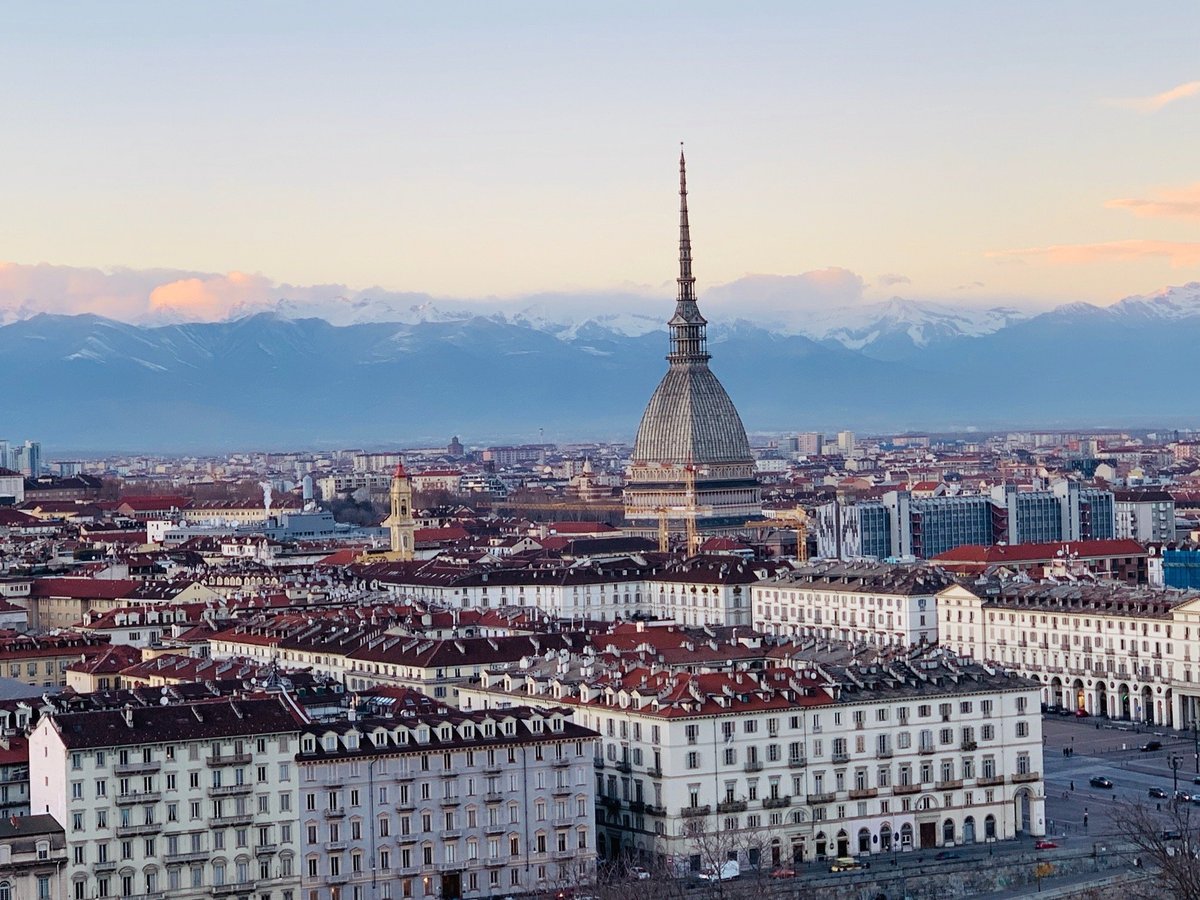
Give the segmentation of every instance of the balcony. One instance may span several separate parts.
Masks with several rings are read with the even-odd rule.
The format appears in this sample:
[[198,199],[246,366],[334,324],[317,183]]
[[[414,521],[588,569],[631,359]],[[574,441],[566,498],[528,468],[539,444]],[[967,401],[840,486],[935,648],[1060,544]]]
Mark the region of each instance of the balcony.
[[1024,773],[1016,773],[1011,776],[1011,782],[1016,783],[1033,782],[1041,779],[1040,772],[1028,772]]
[[329,841],[324,844],[324,849],[328,852],[339,852],[347,849],[347,842],[342,840],[337,841]]
[[258,856],[272,855],[278,852],[278,844],[261,844],[255,847],[255,854]]
[[893,752],[889,747],[884,749],[877,749],[875,755],[876,759],[889,759],[893,757]]
[[453,796],[449,797],[442,797],[439,804],[444,807],[453,807],[461,805],[461,798],[457,796]]
[[118,826],[115,831],[117,837],[128,837],[157,834],[163,827],[163,823],[143,823],[141,824]]
[[213,885],[211,890],[214,897],[235,894],[248,894],[254,891],[255,882],[251,881],[245,882],[232,882],[219,885]]
[[350,872],[341,872],[336,874],[329,874],[326,878],[327,882],[331,884],[344,884],[348,882],[350,878]]
[[645,804],[645,813],[650,816],[660,817],[664,817],[667,815],[667,811],[665,807],[651,804]]
[[252,760],[252,755],[247,753],[216,756],[209,756],[206,760],[206,764],[210,767],[214,767],[236,765],[248,765]]
[[856,800],[868,799],[877,796],[878,790],[874,788],[864,788],[862,789],[853,789],[848,792],[849,799]]
[[977,743],[972,740],[966,740],[961,743],[961,749],[966,752],[973,751],[977,749]]
[[414,801],[407,799],[401,799],[397,801],[396,806],[397,810],[401,812],[414,812],[416,809],[416,805]]
[[148,762],[141,761],[115,765],[113,772],[117,776],[121,776],[145,774],[150,774],[158,772],[161,768],[161,763],[152,761]]
[[935,751],[935,747],[931,745],[923,745],[918,748],[918,753],[921,755],[932,755]]
[[115,799],[117,806],[144,803],[155,803],[161,801],[161,792],[135,792],[133,793],[119,794]]
[[462,831],[458,829],[446,829],[439,832],[440,838],[443,840],[454,840],[462,837]]
[[976,785],[982,787],[1001,785],[1005,782],[1003,776],[983,776],[976,779]]
[[958,789],[962,787],[963,783],[962,779],[950,779],[948,780],[939,781],[935,783],[935,789],[944,791]]
[[621,803],[620,798],[613,796],[605,795],[598,798],[601,804],[611,809],[616,809],[620,807]]
[[807,758],[802,756],[800,757],[791,757],[788,761],[788,767],[793,769],[800,768],[804,768],[807,764]]
[[630,774],[632,771],[632,766],[630,762],[626,761],[617,761],[614,765],[617,771],[626,774]]
[[502,824],[490,824],[485,827],[485,834],[492,836],[505,834],[506,826]]
[[571,796],[573,792],[573,788],[569,785],[555,785],[551,790],[552,796],[559,798],[567,797]]
[[769,797],[763,800],[763,807],[766,809],[776,809],[789,807],[791,803],[791,796],[782,796],[780,797]]
[[711,813],[711,805],[702,805],[704,806],[685,807],[681,808],[680,815],[686,818],[706,816]]
[[248,812],[218,817],[212,817],[208,819],[209,827],[216,828],[246,826],[250,825],[253,819],[253,814]]
[[601,757],[594,757],[593,764],[596,769],[603,769],[605,766],[605,760]]
[[648,777],[659,779],[663,777],[662,769],[659,767],[652,767],[648,768],[646,773]]
[[717,812],[721,814],[734,813],[738,813],[746,811],[748,805],[746,801],[738,800],[727,800],[717,804]]
[[[93,872],[96,874],[102,874],[115,871],[117,864],[115,860],[107,860],[102,862],[98,862],[93,865]],[[208,854],[203,854],[204,859],[208,858]]]
[[484,802],[489,804],[494,803],[499,803],[503,801],[503,794],[496,792],[487,792],[484,796]]
[[184,864],[194,862],[206,861],[211,857],[208,851],[193,851],[189,852],[169,853],[165,855],[164,860],[166,864]]
[[815,805],[829,803],[835,799],[835,792],[825,792],[823,793],[810,793],[807,797],[807,801],[809,805]]
[[398,844],[403,845],[415,844],[418,839],[418,834],[410,832],[402,834],[396,839]]
[[344,818],[345,814],[345,809],[342,807],[328,807],[323,810],[323,814],[326,819]]
[[850,758],[848,752],[843,751],[841,752],[833,752],[831,758],[832,763],[847,763]]
[[750,773],[762,771],[763,767],[763,762],[756,760],[746,761],[743,768],[746,772]]
[[214,798],[243,796],[248,795],[253,792],[255,786],[248,784],[236,784],[230,785],[211,787],[208,790],[208,796]]
[[919,784],[897,784],[893,786],[893,794],[902,795],[918,793],[921,788]]
[[[641,813],[645,811],[646,803],[642,800],[629,800],[628,805],[631,812],[637,813]],[[564,822],[562,828],[571,823]],[[556,822],[556,827],[561,827],[557,824]]]

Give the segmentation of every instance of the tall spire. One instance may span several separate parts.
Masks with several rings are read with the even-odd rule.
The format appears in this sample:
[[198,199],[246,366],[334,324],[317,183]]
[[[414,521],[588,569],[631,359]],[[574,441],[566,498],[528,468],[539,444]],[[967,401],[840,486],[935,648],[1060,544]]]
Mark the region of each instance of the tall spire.
[[680,213],[679,268],[677,303],[673,317],[669,320],[671,343],[671,349],[667,359],[673,363],[705,364],[710,357],[706,350],[706,321],[699,311],[696,300],[695,281],[692,271],[692,263],[689,218],[687,204],[686,163],[681,143],[680,163]]
[[680,223],[679,256],[680,275],[677,280],[678,288],[677,300],[695,302],[695,279],[692,273],[692,265],[689,221],[687,204],[686,163],[682,143],[681,144],[680,163]]

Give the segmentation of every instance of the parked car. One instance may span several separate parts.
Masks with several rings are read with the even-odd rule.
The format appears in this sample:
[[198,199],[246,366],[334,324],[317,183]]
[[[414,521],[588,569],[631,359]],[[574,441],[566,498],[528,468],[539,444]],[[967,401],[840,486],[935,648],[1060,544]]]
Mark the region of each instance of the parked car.
[[1161,831],[1161,839],[1165,841],[1176,841],[1182,839],[1182,834],[1179,830],[1169,829]]
[[1193,784],[1200,785],[1200,775],[1198,775],[1193,778]]
[[740,876],[740,864],[736,861],[730,860],[722,864],[719,869],[709,868],[699,873],[699,879],[706,881],[725,881],[735,879]]
[[1161,741],[1155,740],[1148,741],[1140,747],[1140,752],[1151,752],[1161,750],[1163,746]]
[[830,866],[830,872],[838,872],[858,870],[869,868],[869,863],[860,862],[858,859],[851,857],[837,857]]
[[785,879],[795,877],[797,874],[796,870],[787,866],[779,866],[770,873],[770,877],[773,879]]
[[1148,791],[1149,798],[1160,799],[1166,799],[1168,796],[1167,792],[1163,789],[1158,787],[1151,787]]
[[1090,716],[1090,713],[1083,708],[1078,708],[1074,714],[1077,717],[1081,718]]
[[1057,849],[1059,845],[1054,841],[1046,839],[1041,839],[1036,841],[1034,846],[1036,850],[1044,850]]
[[952,851],[940,851],[935,856],[935,860],[942,861],[955,859],[959,858],[959,854]]
[[1090,779],[1089,784],[1094,787],[1105,789],[1112,789],[1114,785],[1112,780],[1106,777],[1100,776],[1095,776]]
[[629,870],[630,877],[636,880],[646,880],[650,879],[651,875],[649,871],[643,867],[639,866],[632,866]]

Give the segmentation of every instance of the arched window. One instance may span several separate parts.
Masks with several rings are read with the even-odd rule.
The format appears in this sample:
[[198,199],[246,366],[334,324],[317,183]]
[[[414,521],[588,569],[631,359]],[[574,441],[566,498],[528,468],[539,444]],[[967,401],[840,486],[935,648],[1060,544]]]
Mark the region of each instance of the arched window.
[[943,844],[951,844],[955,842],[955,824],[953,820],[947,817],[943,824]]
[[12,891],[10,882],[6,881],[0,881],[0,900],[12,900]]
[[990,839],[994,839],[996,836],[996,826],[995,817],[989,814],[985,819],[985,838]]

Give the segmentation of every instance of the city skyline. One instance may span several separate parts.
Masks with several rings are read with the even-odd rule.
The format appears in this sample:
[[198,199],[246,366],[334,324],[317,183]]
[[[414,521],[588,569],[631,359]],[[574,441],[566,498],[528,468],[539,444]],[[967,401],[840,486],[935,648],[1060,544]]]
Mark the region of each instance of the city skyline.
[[311,6],[285,23],[263,8],[158,9],[132,2],[100,12],[80,4],[70,22],[35,7],[12,12],[4,64],[13,84],[14,140],[0,150],[10,215],[1,232],[0,321],[40,312],[93,312],[129,321],[217,319],[270,306],[282,296],[336,309],[343,297],[449,298],[475,302],[534,297],[558,305],[610,302],[623,309],[671,294],[672,160],[682,139],[691,161],[699,295],[714,291],[714,314],[743,306],[749,316],[859,305],[898,296],[963,305],[1049,306],[1078,300],[1102,304],[1200,278],[1200,202],[1193,128],[1200,87],[1188,44],[1199,14],[1102,5],[1022,6],[985,13],[938,2],[916,9],[758,4],[732,11],[714,4],[579,10],[532,2],[502,9],[468,3],[434,10],[363,3],[354,18]]

